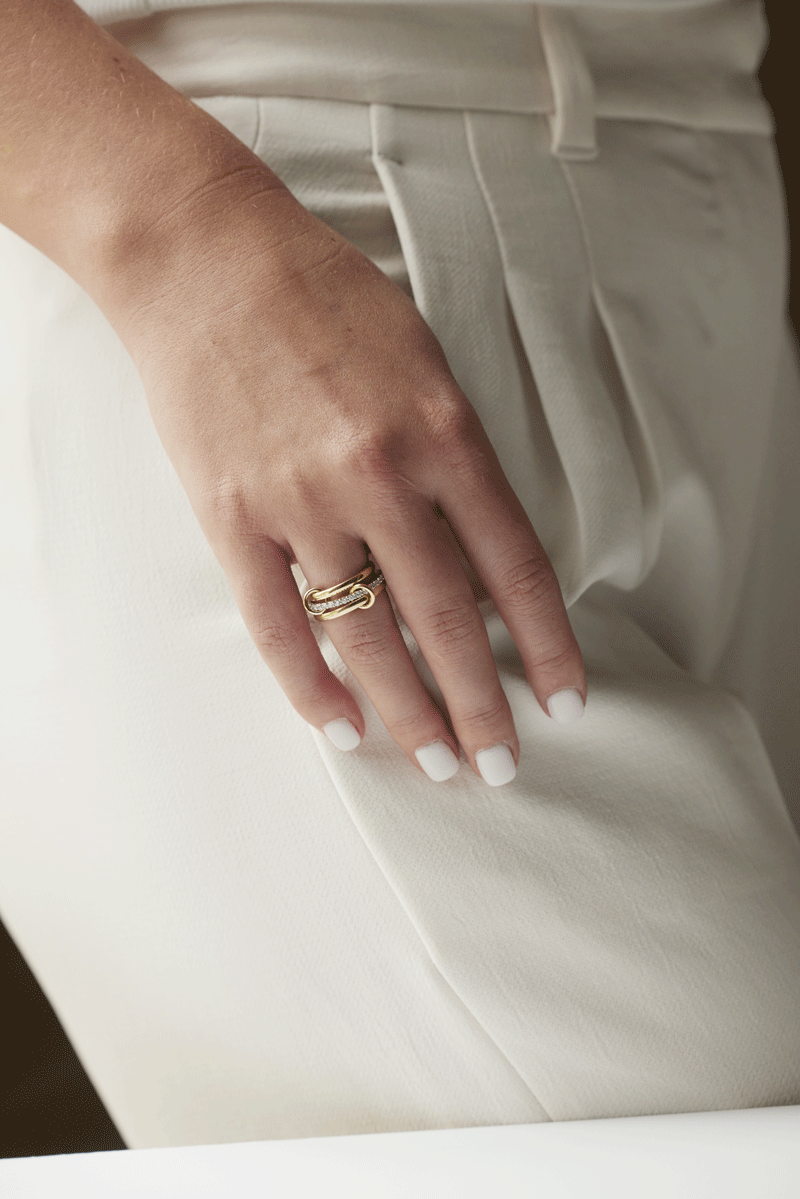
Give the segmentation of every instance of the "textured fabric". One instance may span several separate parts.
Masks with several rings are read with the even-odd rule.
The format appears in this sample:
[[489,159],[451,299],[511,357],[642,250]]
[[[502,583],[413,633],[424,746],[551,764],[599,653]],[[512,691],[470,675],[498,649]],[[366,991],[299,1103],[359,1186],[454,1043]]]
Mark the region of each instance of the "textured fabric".
[[[226,8],[179,10],[110,25],[110,30],[157,73],[189,96],[290,96],[422,106],[543,113],[593,126],[595,116],[652,120],[691,127],[772,133],[772,118],[755,77],[767,36],[761,5],[753,0],[727,0],[721,3],[671,11],[613,12],[579,8],[567,10],[533,5],[369,5],[281,3],[255,5],[233,20]],[[575,94],[576,77],[582,77],[583,91]]]
[[[249,5],[260,5],[264,0],[76,0],[79,6],[96,20],[104,23],[149,15],[154,12],[169,10],[235,7],[240,10]],[[654,11],[694,8],[709,4],[709,0],[616,0],[612,3],[607,0],[584,0],[580,7],[643,11]],[[454,0],[428,0],[428,3],[441,7],[454,5]],[[564,0],[556,0],[547,7],[564,8],[575,7]],[[376,0],[356,0],[357,3],[374,4]],[[319,0],[320,3],[338,3],[340,0]],[[383,3],[397,4],[398,0],[378,0]],[[505,4],[496,4],[497,8],[507,7]],[[293,0],[282,0],[283,3],[293,3]],[[484,4],[486,0],[475,0]]]
[[[8,231],[0,230],[3,441],[0,777],[0,907],[129,1144],[147,1146],[800,1103],[800,845],[780,792],[797,795],[798,560],[794,519],[800,508],[800,380],[784,317],[786,236],[774,145],[764,133],[599,116],[592,160],[554,153],[553,120],[545,113],[261,95],[199,97],[199,102],[262,156],[308,207],[358,245],[414,297],[480,416],[557,572],[588,670],[588,708],[577,726],[556,726],[539,708],[491,600],[481,606],[521,740],[520,770],[511,785],[490,790],[464,765],[452,781],[433,785],[407,764],[316,622],[311,622],[327,660],[361,702],[368,734],[356,752],[342,755],[293,712],[258,655],[154,429],[135,368],[96,306],[64,273]],[[232,10],[225,53],[235,57],[241,15]],[[403,634],[434,696],[441,698],[408,630]],[[481,78],[485,39],[471,48]]]

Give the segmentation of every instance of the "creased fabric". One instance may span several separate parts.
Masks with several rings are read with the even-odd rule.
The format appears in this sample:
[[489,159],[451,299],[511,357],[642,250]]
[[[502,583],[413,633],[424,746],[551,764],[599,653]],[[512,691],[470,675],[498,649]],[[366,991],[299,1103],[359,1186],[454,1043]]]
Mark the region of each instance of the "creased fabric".
[[[409,767],[317,623],[311,623],[325,657],[362,703],[368,733],[356,753],[341,754],[293,712],[256,652],[152,424],[140,380],[118,339],[89,298],[59,269],[8,231],[0,230],[4,490],[0,497],[3,708],[0,724],[0,908],[129,1144],[163,1145],[742,1107],[800,1102],[800,843],[786,810],[797,784],[797,561],[793,517],[799,508],[800,384],[784,315],[786,239],[774,147],[767,133],[627,117],[596,117],[597,157],[579,162],[553,153],[552,113],[261,94],[198,95],[197,101],[266,160],[306,206],[353,241],[414,298],[478,413],[556,569],[588,670],[588,706],[577,726],[554,725],[529,691],[516,650],[489,599],[481,608],[523,746],[513,783],[490,791],[464,766],[451,782],[435,785]],[[426,684],[441,698],[406,626],[405,640]],[[242,14],[231,8],[227,53],[234,59]],[[479,79],[485,42],[472,46]]]
[[[79,6],[97,21],[105,23],[120,19],[136,18],[167,10],[196,10],[211,7],[216,8],[235,7],[240,10],[261,4],[263,0],[76,0]],[[669,11],[703,7],[714,0],[612,0],[584,0],[582,7],[647,12]],[[441,8],[451,6],[455,0],[428,0],[428,5]],[[564,0],[553,0],[549,7],[575,7]],[[319,4],[338,3],[342,0],[317,0]],[[374,4],[377,0],[355,0],[367,4]],[[398,0],[379,0],[379,2],[397,4]],[[494,6],[500,8],[508,6],[501,3]],[[284,4],[295,0],[282,0]],[[486,0],[475,0],[477,4]],[[399,0],[402,5],[406,0]]]
[[[771,134],[773,117],[763,98],[755,74],[766,44],[766,24],[760,0],[729,0],[708,4],[636,10],[492,3],[430,4],[256,3],[234,14],[226,7],[177,8],[109,24],[110,31],[160,76],[190,96],[285,96],[443,108],[556,114],[557,102],[572,101],[579,121],[602,117],[657,121],[689,127]],[[593,112],[583,112],[589,98]],[[582,85],[576,90],[576,68]]]

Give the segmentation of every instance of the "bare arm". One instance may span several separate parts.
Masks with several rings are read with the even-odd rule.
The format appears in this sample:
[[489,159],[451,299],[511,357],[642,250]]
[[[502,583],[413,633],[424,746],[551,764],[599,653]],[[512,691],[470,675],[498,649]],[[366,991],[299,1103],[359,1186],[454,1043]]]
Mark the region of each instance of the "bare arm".
[[236,175],[245,188],[248,176],[260,196],[273,189],[281,194],[275,209],[284,211],[289,224],[299,208],[273,172],[219,123],[153,73],[70,0],[4,0],[0,8],[0,221],[32,243],[77,280],[102,307],[115,309],[126,300],[126,288],[145,283],[155,263],[163,263],[179,234],[181,214],[193,203],[202,211],[202,199]]

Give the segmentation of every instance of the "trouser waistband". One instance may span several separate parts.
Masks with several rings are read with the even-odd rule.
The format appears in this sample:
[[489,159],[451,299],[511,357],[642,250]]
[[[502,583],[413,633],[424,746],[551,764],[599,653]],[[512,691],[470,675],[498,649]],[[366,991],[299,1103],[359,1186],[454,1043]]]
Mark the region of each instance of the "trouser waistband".
[[174,10],[108,26],[111,32],[168,82],[189,96],[233,95],[286,96],[417,106],[548,114],[551,124],[553,153],[568,159],[593,158],[597,152],[597,118],[653,120],[699,128],[773,134],[772,115],[761,94],[756,75],[767,34],[758,0],[727,0],[695,7],[636,10],[477,3],[459,4],[271,3]]

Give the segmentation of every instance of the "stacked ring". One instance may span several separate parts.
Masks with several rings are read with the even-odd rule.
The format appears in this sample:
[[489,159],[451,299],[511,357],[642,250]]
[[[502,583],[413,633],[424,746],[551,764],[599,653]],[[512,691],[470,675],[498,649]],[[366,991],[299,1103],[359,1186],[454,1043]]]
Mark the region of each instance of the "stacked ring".
[[374,604],[376,596],[385,588],[385,579],[382,573],[374,563],[368,560],[364,567],[355,575],[326,589],[311,588],[303,594],[303,607],[318,621],[331,620],[356,609],[369,608]]

